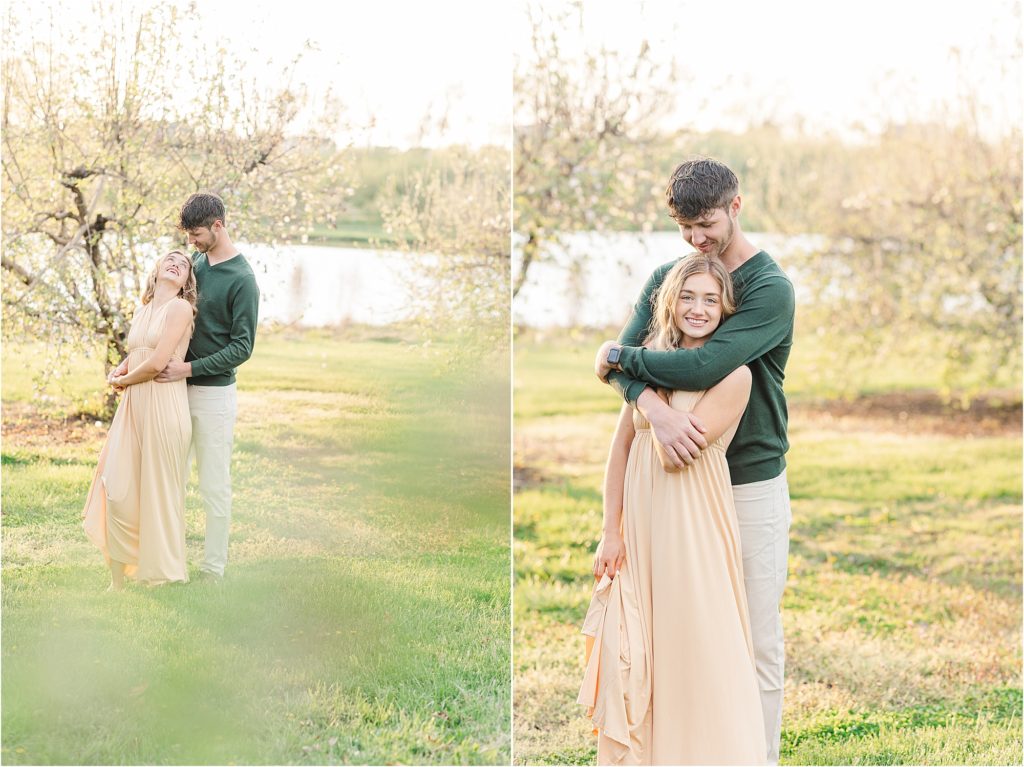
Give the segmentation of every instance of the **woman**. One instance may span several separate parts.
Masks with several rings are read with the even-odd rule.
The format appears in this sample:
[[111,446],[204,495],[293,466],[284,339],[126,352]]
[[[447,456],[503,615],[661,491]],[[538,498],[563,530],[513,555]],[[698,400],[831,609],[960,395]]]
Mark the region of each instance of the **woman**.
[[[651,434],[650,425],[627,405],[622,409],[608,458],[604,490],[604,528],[593,571],[599,581],[582,631],[588,635],[588,663],[578,702],[587,705],[599,737],[598,764],[764,764],[767,754],[743,580],[739,533],[725,453],[748,401],[751,383],[749,368],[741,367],[705,392],[658,392],[676,409],[697,413],[707,427],[708,446],[692,465],[677,471]],[[719,261],[696,253],[684,258],[668,273],[657,298],[647,347],[660,349],[700,347],[735,307],[730,277]]]
[[128,336],[127,374],[118,376],[113,372],[107,381],[124,392],[114,417],[85,506],[84,525],[88,537],[102,550],[111,570],[111,591],[123,590],[125,575],[147,584],[187,581],[185,546],[184,502],[191,428],[185,380],[160,384],[153,380],[172,358],[183,359],[191,336],[197,298],[196,284],[189,258],[178,250],[161,258],[149,276],[140,307],[136,310]]

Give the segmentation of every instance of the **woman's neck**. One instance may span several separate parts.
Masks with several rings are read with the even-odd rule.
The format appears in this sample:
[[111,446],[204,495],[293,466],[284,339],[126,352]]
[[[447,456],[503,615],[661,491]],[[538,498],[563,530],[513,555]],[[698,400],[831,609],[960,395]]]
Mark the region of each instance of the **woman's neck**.
[[683,335],[681,344],[679,348],[686,349],[694,349],[702,347],[707,339],[702,338],[698,339]]
[[162,305],[177,296],[180,289],[168,280],[158,280],[154,290],[153,303],[157,305]]

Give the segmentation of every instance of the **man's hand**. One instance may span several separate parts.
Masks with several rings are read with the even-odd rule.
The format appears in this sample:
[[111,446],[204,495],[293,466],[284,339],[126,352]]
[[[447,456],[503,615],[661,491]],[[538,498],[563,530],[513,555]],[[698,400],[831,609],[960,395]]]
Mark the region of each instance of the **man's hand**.
[[611,349],[616,347],[621,348],[621,345],[615,341],[606,341],[599,349],[595,361],[595,374],[602,382],[607,383],[607,376],[613,370],[622,370],[618,365],[610,365],[607,361],[608,354]]
[[613,579],[625,560],[626,552],[622,536],[617,530],[613,532],[605,532],[599,544],[595,557],[593,570],[595,578],[599,578],[606,573]]
[[662,399],[648,386],[637,400],[637,407],[650,423],[655,438],[661,445],[670,461],[678,468],[682,468],[693,463],[707,445],[707,441],[702,434],[707,430],[700,418],[691,413],[675,410]]
[[164,369],[158,374],[154,380],[161,383],[172,382],[186,378],[192,375],[191,363],[174,360],[170,360]]

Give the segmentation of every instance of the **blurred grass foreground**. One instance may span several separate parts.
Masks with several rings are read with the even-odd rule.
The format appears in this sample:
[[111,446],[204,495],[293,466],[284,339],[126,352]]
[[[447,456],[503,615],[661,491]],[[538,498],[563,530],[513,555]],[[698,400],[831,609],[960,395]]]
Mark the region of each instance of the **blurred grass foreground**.
[[[834,400],[814,372],[817,357],[828,352],[800,329],[785,381],[790,407],[789,479],[793,515],[788,582],[782,605],[787,654],[781,761],[785,764],[1021,764],[1021,412],[1019,380],[979,395],[968,410],[943,403],[940,370],[908,357],[891,359],[857,384],[855,398]],[[591,562],[601,528],[601,480],[620,401],[592,377],[593,354],[603,337],[566,331],[545,335],[526,331],[515,339],[515,759],[517,764],[594,764],[597,746],[584,711],[574,703],[582,675],[583,640],[579,629],[592,593]]]
[[[507,357],[482,362],[472,379],[451,369],[444,344],[424,348],[398,340],[384,331],[352,329],[343,332],[263,333],[239,377],[239,411],[233,462],[234,506],[228,575],[222,585],[201,581],[150,589],[137,586],[120,595],[104,593],[109,577],[101,555],[83,536],[80,514],[106,426],[78,413],[97,403],[103,371],[97,357],[77,359],[63,387],[39,398],[31,382],[43,356],[38,348],[6,344],[3,353],[3,762],[10,764],[168,764],[507,763],[509,758],[509,431]],[[201,557],[205,522],[194,486],[187,500],[187,543],[192,576]]]

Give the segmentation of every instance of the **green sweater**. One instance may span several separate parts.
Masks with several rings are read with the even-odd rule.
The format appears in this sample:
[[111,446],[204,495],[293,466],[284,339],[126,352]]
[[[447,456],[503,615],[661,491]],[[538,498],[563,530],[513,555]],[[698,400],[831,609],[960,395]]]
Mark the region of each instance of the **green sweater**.
[[674,261],[657,268],[647,282],[629,320],[618,339],[624,346],[620,360],[623,373],[613,372],[609,377],[610,382],[632,405],[648,384],[675,390],[699,391],[712,387],[739,366],[748,365],[752,374],[752,387],[749,402],[727,454],[732,482],[736,485],[771,479],[781,474],[786,465],[788,412],[783,387],[784,371],[792,346],[795,299],[791,282],[769,255],[762,250],[731,273],[739,310],[727,318],[702,347],[690,350],[654,351],[642,348],[652,318],[652,302],[666,274],[678,261]]
[[259,289],[252,269],[241,253],[222,263],[210,266],[206,254],[195,252],[192,257],[198,292],[198,309],[193,333],[185,359],[192,364],[192,376],[187,379],[189,384],[212,386],[228,386],[236,381],[236,368],[250,358],[253,350],[258,315]]

